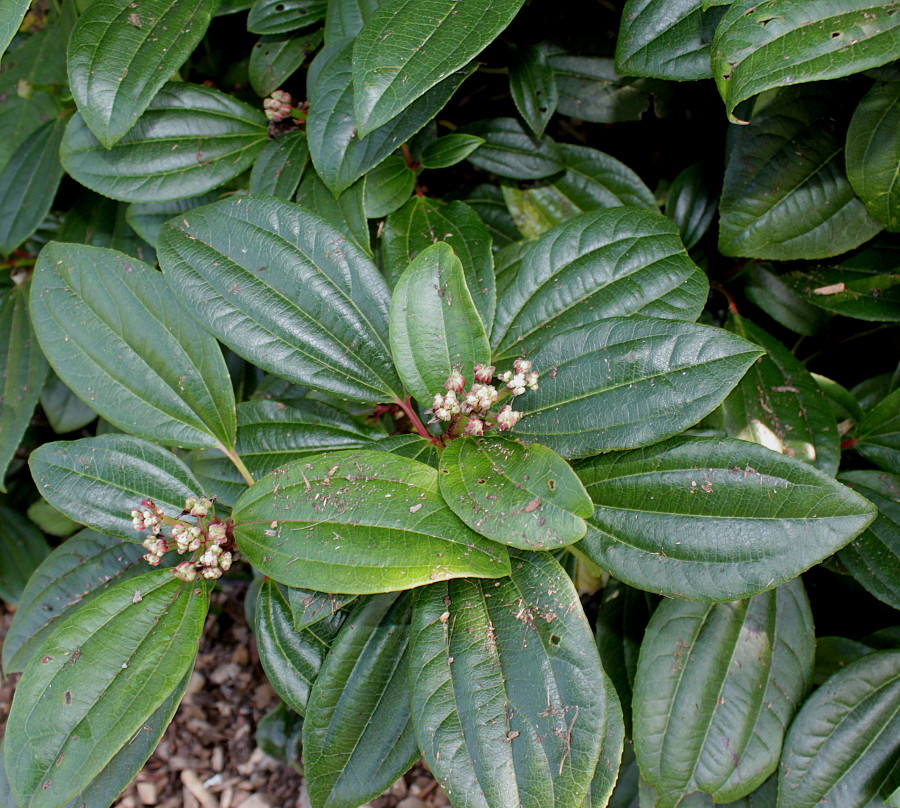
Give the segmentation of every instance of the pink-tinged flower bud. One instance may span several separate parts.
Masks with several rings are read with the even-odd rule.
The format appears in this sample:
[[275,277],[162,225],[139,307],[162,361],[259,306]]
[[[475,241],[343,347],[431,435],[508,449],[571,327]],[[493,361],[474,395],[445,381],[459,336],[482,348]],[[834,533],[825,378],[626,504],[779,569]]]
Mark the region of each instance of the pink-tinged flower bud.
[[187,582],[193,581],[196,577],[196,569],[194,563],[189,561],[185,561],[174,567],[172,571],[175,576],[181,580]]
[[451,414],[457,414],[461,412],[461,407],[454,390],[449,390],[444,397],[444,409],[448,411]]
[[148,553],[143,556],[143,558],[149,565],[153,566],[157,566],[160,562],[160,557],[152,553]]
[[495,369],[495,366],[491,365],[486,365],[479,363],[474,366],[474,377],[476,381],[482,384],[490,384],[492,380]]
[[220,578],[223,574],[221,569],[214,567],[207,567],[203,569],[202,574],[205,579],[216,579]]
[[210,525],[208,529],[208,539],[216,544],[223,544],[227,541],[226,534],[227,529],[225,524],[217,522]]
[[228,552],[223,552],[219,559],[219,565],[220,569],[227,572],[231,567],[233,562],[233,558],[232,553]]
[[470,418],[465,427],[465,434],[472,436],[480,436],[484,434],[484,423],[481,419],[475,418]]
[[513,366],[516,373],[522,374],[526,373],[531,370],[532,366],[532,362],[528,360],[523,359],[519,359],[514,361]]
[[212,501],[204,497],[196,498],[195,502],[190,509],[190,515],[201,518],[206,516],[213,505]]
[[464,391],[466,380],[459,370],[454,369],[451,373],[444,385],[446,390],[456,393]]
[[508,381],[506,385],[511,391],[514,396],[524,395],[526,382],[525,375],[522,373],[517,373]]
[[141,501],[141,507],[145,509],[156,510],[156,505],[152,500],[148,498]]
[[505,371],[502,373],[498,374],[498,378],[501,382],[508,383],[512,379],[514,375],[512,371]]
[[515,411],[508,405],[504,405],[497,416],[497,423],[498,427],[502,432],[513,428],[524,413]]

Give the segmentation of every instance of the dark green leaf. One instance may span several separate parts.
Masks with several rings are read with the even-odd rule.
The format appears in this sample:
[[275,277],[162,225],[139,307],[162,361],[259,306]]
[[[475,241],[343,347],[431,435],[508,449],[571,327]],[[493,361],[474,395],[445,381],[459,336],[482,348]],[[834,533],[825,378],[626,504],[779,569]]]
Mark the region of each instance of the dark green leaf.
[[394,363],[406,389],[421,403],[430,404],[434,395],[445,392],[444,385],[453,370],[458,370],[467,377],[476,363],[489,364],[490,348],[483,324],[469,292],[462,264],[449,245],[442,241],[422,250],[397,281],[392,298],[390,313],[390,342]]
[[870,471],[851,471],[841,475],[840,480],[875,504],[878,509],[878,516],[868,529],[838,553],[837,560],[873,595],[896,609],[900,609],[900,477],[882,472]]
[[138,545],[129,543],[89,530],[82,530],[53,551],[37,568],[29,578],[3,644],[3,668],[6,673],[21,672],[28,661],[37,651],[63,615],[117,583],[147,572],[146,562],[142,559],[143,549]]
[[811,374],[814,380],[827,397],[832,410],[839,421],[847,419],[858,423],[863,417],[862,409],[857,401],[851,393],[841,385],[833,380],[818,374]]
[[15,36],[22,21],[29,8],[30,0],[1,0],[0,5],[0,58]]
[[68,46],[68,76],[72,94],[84,121],[103,146],[108,148],[129,131],[173,73],[180,68],[203,37],[217,7],[217,0],[196,0],[186,3],[175,0],[145,0],[136,6],[128,0],[95,0],[78,19],[72,31]]
[[539,391],[526,394],[519,407],[527,413],[516,427],[516,435],[527,442],[540,441],[567,458],[585,457],[599,452],[648,445],[672,436],[703,419],[724,399],[761,353],[755,346],[716,327],[634,316],[626,318],[613,317],[563,332],[549,339],[530,357],[541,376]]
[[450,245],[462,263],[467,286],[487,333],[492,327],[496,303],[493,262],[490,234],[475,212],[463,202],[444,203],[439,200],[416,196],[386,220],[383,251],[388,283],[393,287],[407,267],[420,252],[441,240]]
[[738,122],[733,110],[739,102],[771,88],[841,77],[884,64],[896,58],[900,21],[895,17],[893,5],[882,0],[838,0],[834,2],[797,3],[792,0],[770,0],[760,3],[755,0],[735,0],[725,12],[713,39],[710,56],[713,74],[731,119]]
[[887,471],[900,475],[900,390],[896,390],[866,413],[856,430],[856,442],[853,446],[857,451],[876,465]]
[[508,25],[523,4],[523,0],[495,0],[489,4],[451,0],[383,0],[356,39],[353,51],[353,81],[355,118],[363,137],[404,112],[419,98],[449,75],[465,66]]
[[[466,808],[508,808],[525,805],[582,806],[599,761],[617,763],[622,740],[604,738],[606,725],[614,714],[615,691],[601,668],[595,644],[575,590],[564,570],[549,554],[512,550],[512,577],[485,583],[469,579],[433,585],[419,592],[413,612],[411,647],[413,718],[424,759],[453,802]],[[608,740],[618,740],[613,749],[606,745]]]
[[[64,215],[62,225],[54,237],[55,241],[110,248],[134,257],[152,266],[156,264],[156,250],[132,226],[128,219],[130,206],[105,197],[82,187],[73,205]],[[179,210],[164,214],[156,229],[167,219],[179,212]],[[153,244],[157,237],[153,232]],[[153,205],[140,207],[163,207]],[[172,208],[171,203],[166,208]]]
[[269,711],[258,723],[254,738],[256,744],[265,754],[289,765],[296,765],[300,755],[302,744],[302,736],[303,718],[280,701],[276,706]]
[[535,45],[523,44],[513,46],[509,77],[511,94],[518,110],[534,134],[540,137],[556,110],[558,94],[554,73],[550,66],[545,50]]
[[40,400],[42,408],[53,430],[58,434],[63,434],[80,429],[94,420],[97,416],[96,412],[80,400],[55,374],[51,373],[42,389]]
[[81,526],[53,507],[44,498],[39,498],[29,505],[26,512],[28,519],[42,531],[52,536],[61,537],[66,537],[78,530]]
[[835,673],[853,661],[876,650],[867,644],[842,637],[827,636],[816,638],[816,652],[813,684],[818,687]]
[[509,573],[506,549],[479,536],[464,525],[445,504],[438,491],[437,472],[430,466],[386,452],[350,450],[310,457],[289,465],[258,482],[241,497],[234,511],[235,533],[241,552],[258,569],[290,586],[340,593],[359,594],[404,589],[459,576],[496,577]]
[[34,526],[30,521],[11,509],[0,506],[0,597],[10,605],[15,605],[19,602],[27,583],[34,572],[50,551],[44,536]]
[[53,242],[41,251],[32,282],[31,312],[40,344],[60,378],[98,413],[123,430],[171,446],[232,448],[235,434],[234,396],[219,345],[197,325],[192,315],[172,299],[163,277],[145,264],[115,251]]
[[616,67],[623,74],[633,76],[646,76],[675,80],[696,80],[710,77],[710,43],[722,14],[719,10],[705,11],[700,0],[628,0],[623,10],[616,51]]
[[547,232],[529,249],[515,278],[498,301],[497,314],[491,338],[498,357],[516,354],[546,343],[549,334],[611,317],[635,314],[682,320],[696,320],[705,302],[708,286],[705,276],[689,258],[678,237],[676,226],[663,216],[631,208],[621,207],[582,214]]
[[665,214],[678,225],[683,243],[687,249],[693,247],[707,231],[716,211],[717,203],[717,196],[710,191],[704,179],[702,167],[698,162],[681,171],[669,188],[665,206]]
[[810,304],[796,292],[781,278],[764,266],[757,263],[751,263],[745,270],[742,276],[745,283],[744,292],[748,299],[758,306],[776,322],[803,336],[813,336],[824,327],[828,317],[821,310]]
[[557,145],[547,137],[537,138],[525,130],[518,120],[511,118],[493,118],[476,122],[465,127],[462,133],[482,138],[485,142],[469,155],[469,162],[479,168],[507,178],[522,180],[533,180],[547,177],[564,169]]
[[381,275],[365,254],[348,242],[345,236],[322,220],[294,205],[267,197],[233,197],[188,213],[163,228],[159,241],[160,259],[169,285],[190,305],[219,339],[249,361],[289,380],[357,400],[378,402],[398,397],[400,385],[390,359],[387,330],[389,294]]
[[609,707],[600,756],[582,808],[607,808],[619,774],[619,767],[625,743],[623,712],[619,701],[614,695],[614,689],[607,683],[608,703]]
[[502,544],[533,550],[548,550],[570,544],[583,537],[587,527],[583,519],[593,514],[593,505],[577,476],[563,459],[541,444],[524,445],[508,438],[492,436],[477,439],[460,438],[449,443],[442,454],[439,481],[441,493],[454,512],[475,531]]
[[364,205],[365,179],[361,179],[335,197],[318,175],[311,165],[305,172],[295,198],[296,203],[311,212],[316,214],[341,232],[367,254],[371,257],[370,235]]
[[304,725],[305,771],[311,800],[315,805],[333,808],[355,808],[386,790],[413,765],[420,755],[411,721],[409,683],[407,677],[410,609],[412,597],[409,593],[390,593],[366,599],[353,610],[334,642],[311,691]]
[[502,297],[510,285],[517,278],[523,260],[531,245],[530,241],[518,241],[507,245],[499,250],[496,254],[495,272],[498,297]]
[[421,163],[424,168],[433,169],[445,168],[456,164],[465,159],[481,145],[485,142],[483,138],[472,135],[468,135],[461,133],[452,133],[433,141],[426,146],[422,154]]
[[109,149],[104,148],[88,128],[80,114],[76,114],[69,123],[60,150],[63,166],[78,182],[106,196],[130,202],[165,202],[199,195],[238,175],[250,165],[267,142],[267,130],[262,112],[216,90],[186,83],[172,82],[163,87],[131,130]]
[[893,374],[889,373],[883,373],[866,379],[851,388],[850,393],[858,402],[861,409],[865,412],[875,407],[895,389]]
[[308,28],[324,20],[329,0],[255,0],[250,10],[247,21],[247,29],[253,33],[268,35],[279,34],[295,30]]
[[486,226],[492,238],[495,249],[520,240],[520,235],[507,209],[502,192],[497,186],[489,184],[480,184],[466,193],[462,200],[477,213]]
[[328,0],[328,6],[325,21],[325,35],[327,43],[346,37],[355,37],[362,29],[364,25],[373,15],[379,4],[379,0]]
[[[194,208],[209,204],[217,200],[218,196],[214,191],[194,197],[161,203],[133,203],[127,206],[126,219],[131,226],[138,234],[143,239],[155,248],[158,237],[163,225],[170,219],[180,215]],[[114,244],[97,244],[94,246],[108,246],[123,251],[127,251]],[[67,241],[72,239],[61,238],[60,240]]]
[[646,80],[624,77],[615,70],[613,58],[582,56],[562,53],[550,55],[549,60],[559,94],[558,109],[561,114],[592,122],[609,123],[640,120],[651,104]]
[[847,544],[873,521],[876,514],[873,504],[809,465],[750,443],[731,439],[681,437],[643,449],[595,457],[576,468],[596,507],[585,538],[576,548],[624,582],[642,589],[695,600],[725,601],[753,595],[791,579]]
[[402,434],[381,439],[370,448],[376,451],[385,451],[415,460],[438,469],[438,457],[435,445],[428,440],[414,434]]
[[891,231],[900,231],[900,182],[897,177],[900,170],[900,143],[895,133],[900,129],[900,82],[885,82],[874,86],[862,100],[855,111],[847,132],[846,157],[848,178],[855,192],[865,204],[870,215],[881,222]]
[[309,693],[329,649],[331,640],[330,631],[340,626],[342,616],[299,630],[294,629],[290,607],[286,598],[284,588],[271,579],[264,579],[258,594],[255,609],[255,633],[261,663],[268,680],[279,695],[289,707],[300,715],[305,715]]
[[390,155],[365,175],[365,185],[364,204],[366,217],[371,219],[384,217],[400,208],[409,198],[415,184],[415,173],[408,166],[405,159],[399,155]]
[[249,64],[249,75],[252,88],[259,96],[267,96],[282,85],[322,43],[323,31],[319,29],[304,36],[287,34],[272,36],[263,36],[254,46],[251,52]]
[[250,177],[249,189],[252,194],[268,195],[289,201],[293,198],[299,186],[307,164],[309,153],[306,134],[300,130],[286,134],[266,145],[254,162]]
[[9,290],[0,291],[0,380],[0,485],[0,491],[6,491],[4,477],[9,466],[29,425],[48,372],[47,362],[33,333],[27,305],[28,283]]
[[49,212],[63,173],[58,153],[67,121],[64,117],[49,121],[33,132],[16,150],[0,171],[0,253],[8,254],[18,247],[37,230]]
[[657,790],[657,808],[675,808],[684,796],[697,791],[709,793],[717,804],[743,798],[764,782],[777,768],[785,728],[802,702],[812,677],[815,648],[812,615],[801,581],[797,580],[750,599],[732,603],[706,604],[664,599],[651,617],[641,649],[634,691],[635,750],[641,774]]
[[333,615],[355,600],[357,596],[325,593],[316,591],[291,587],[285,587],[288,602],[290,607],[294,629],[298,631]]
[[192,667],[209,600],[202,584],[187,584],[177,580],[167,571],[156,571],[109,588],[63,620],[27,665],[16,693],[5,736],[5,760],[13,796],[20,805],[32,808],[56,808],[83,790],[171,695]]
[[782,90],[746,127],[733,127],[720,207],[719,250],[726,255],[784,260],[821,258],[845,253],[873,237],[883,226],[867,215],[865,207],[854,194],[843,168],[844,132],[834,112],[834,91],[828,84]]
[[340,41],[335,45],[326,47],[315,59],[308,75],[308,90],[310,109],[307,126],[311,156],[317,171],[327,186],[335,193],[341,192],[378,164],[430,121],[445,105],[451,96],[471,71],[453,72],[392,120],[364,133],[357,128],[353,107],[352,61],[353,41]]
[[74,520],[104,533],[130,541],[141,541],[145,537],[133,529],[130,511],[139,507],[143,498],[150,498],[173,517],[182,512],[186,498],[204,493],[187,467],[171,452],[140,439],[122,435],[110,434],[68,442],[64,441],[45,443],[31,454],[29,464],[38,490],[50,504]]
[[900,731],[900,651],[885,651],[867,655],[848,665],[828,680],[805,703],[793,722],[785,740],[778,789],[778,808],[802,808],[830,804],[844,808],[865,808],[881,804],[900,784],[900,773],[896,764],[896,740]]
[[826,397],[804,366],[784,345],[762,329],[734,313],[725,326],[732,332],[764,348],[767,353],[755,362],[723,404],[726,432],[727,436],[755,442],[773,450],[806,462],[832,476],[836,475],[840,459],[840,438],[835,417]]

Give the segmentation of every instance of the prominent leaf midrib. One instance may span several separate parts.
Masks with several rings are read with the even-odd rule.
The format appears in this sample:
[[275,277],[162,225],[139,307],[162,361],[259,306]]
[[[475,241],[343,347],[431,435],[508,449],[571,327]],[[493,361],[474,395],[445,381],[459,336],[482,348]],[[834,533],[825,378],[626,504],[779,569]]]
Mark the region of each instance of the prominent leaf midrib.
[[[191,239],[194,245],[202,245],[233,267],[232,276],[240,280],[251,279],[251,285],[268,290],[287,307],[300,313],[304,323],[313,324],[337,345],[342,347],[346,355],[355,356],[360,365],[388,389],[378,389],[367,381],[353,379],[359,384],[379,393],[391,393],[389,385],[361,355],[352,351],[352,346],[336,336],[332,329],[327,327],[318,319],[314,319],[298,306],[283,293],[268,283],[261,276],[252,274],[249,270],[202,238],[181,231],[183,235]],[[246,219],[238,218],[240,222],[248,226],[262,237],[273,237],[284,247],[302,256],[309,265],[317,270],[316,278],[322,279],[342,302],[356,314],[359,323],[369,327],[369,332],[361,335],[369,341],[365,343],[375,351],[379,346],[386,357],[391,355],[389,348],[383,341],[379,332],[351,297],[347,295],[327,273],[319,269],[312,256],[297,245],[275,232]],[[328,370],[335,369],[297,347],[297,351]],[[216,288],[207,275],[192,267],[193,271],[212,287]],[[257,327],[276,337],[270,330],[257,323]],[[216,277],[222,277],[224,282],[224,273],[220,270]],[[377,305],[378,301],[372,300]],[[372,344],[377,339],[377,344]]]
[[[815,514],[808,516],[775,516],[739,515],[733,516],[699,513],[689,513],[673,511],[650,511],[645,508],[630,508],[619,505],[612,506],[602,505],[596,505],[595,507],[604,511],[609,511],[640,514],[652,518],[660,517],[665,518],[685,518],[705,520],[737,520],[741,522],[799,522],[810,520],[861,518],[864,514],[850,514],[844,513],[825,517]],[[809,486],[815,491],[815,486]],[[586,487],[590,493],[590,488]]]

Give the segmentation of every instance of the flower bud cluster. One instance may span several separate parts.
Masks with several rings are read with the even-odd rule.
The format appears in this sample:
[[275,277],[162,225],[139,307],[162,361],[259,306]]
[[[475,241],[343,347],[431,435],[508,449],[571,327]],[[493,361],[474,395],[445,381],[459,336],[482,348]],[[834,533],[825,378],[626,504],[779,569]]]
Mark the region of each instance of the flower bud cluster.
[[279,122],[291,116],[291,112],[293,99],[289,93],[283,90],[274,90],[270,96],[264,99],[263,105],[267,119],[275,122]]
[[[142,557],[152,566],[158,565],[165,553],[174,547],[179,554],[194,553],[192,560],[181,562],[172,571],[175,576],[184,581],[192,581],[199,575],[206,579],[217,579],[232,566],[233,554],[223,549],[228,542],[227,526],[215,518],[213,501],[203,497],[189,497],[186,501],[182,516],[189,514],[199,519],[198,524],[191,524],[167,516],[152,500],[146,499],[141,503],[141,508],[131,511],[133,528],[138,531],[151,530],[151,535],[141,544],[149,552]],[[163,524],[170,528],[168,540],[160,537]]]
[[538,390],[539,373],[532,370],[532,362],[519,358],[513,364],[513,370],[498,374],[497,378],[505,384],[499,390],[493,383],[496,367],[479,363],[474,366],[474,384],[466,391],[466,379],[458,368],[454,368],[444,385],[446,394],[435,394],[430,411],[433,416],[429,423],[457,421],[462,417],[467,417],[463,429],[464,435],[479,436],[494,425],[501,431],[511,429],[524,414],[504,405],[496,415],[491,414],[491,408],[505,395],[519,396],[530,390]]

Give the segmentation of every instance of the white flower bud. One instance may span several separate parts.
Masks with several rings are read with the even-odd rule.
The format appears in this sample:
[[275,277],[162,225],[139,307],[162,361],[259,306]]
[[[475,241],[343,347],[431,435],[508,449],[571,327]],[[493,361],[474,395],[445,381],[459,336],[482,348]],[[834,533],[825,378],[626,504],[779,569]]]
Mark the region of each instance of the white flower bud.
[[502,431],[508,430],[515,426],[522,416],[522,412],[514,411],[509,405],[505,405],[500,411],[497,417],[498,428]]
[[228,571],[231,567],[233,560],[232,553],[228,552],[223,552],[219,559],[219,565],[220,569],[224,571]]
[[205,579],[216,579],[220,578],[222,574],[222,570],[218,568],[214,567],[207,567],[203,569],[202,574]]
[[474,366],[474,376],[476,381],[482,384],[490,384],[496,367],[492,365],[486,365],[479,363]]
[[484,423],[481,419],[475,418],[470,418],[465,427],[465,434],[472,436],[481,436],[484,432]]
[[505,371],[505,372],[498,374],[498,379],[504,383],[508,383],[512,379],[513,375],[513,371]]
[[532,366],[532,362],[528,360],[523,359],[519,359],[514,361],[513,366],[516,373],[524,374],[531,370]]
[[446,390],[456,393],[464,391],[466,380],[458,370],[454,369],[451,373],[444,385]]
[[143,558],[149,565],[153,566],[157,566],[160,562],[160,557],[152,553],[148,553],[143,556]]

